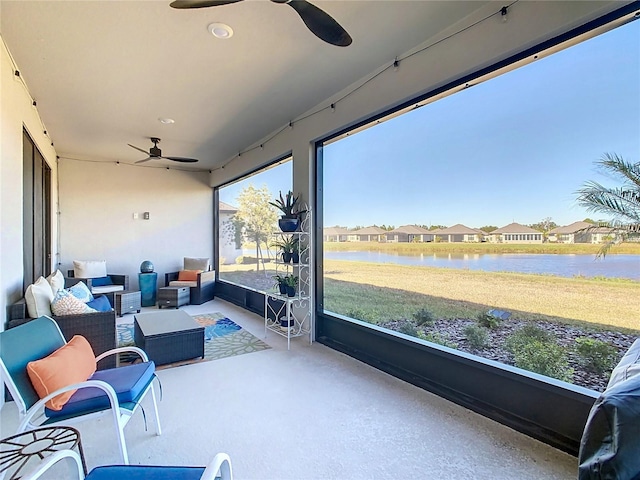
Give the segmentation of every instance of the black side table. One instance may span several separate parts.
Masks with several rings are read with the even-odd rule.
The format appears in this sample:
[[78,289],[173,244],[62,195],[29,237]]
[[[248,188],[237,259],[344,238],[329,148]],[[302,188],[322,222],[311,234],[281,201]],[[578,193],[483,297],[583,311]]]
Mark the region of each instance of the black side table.
[[87,471],[79,432],[75,428],[58,426],[59,427],[43,427],[17,434],[0,440],[0,474],[5,475],[9,473],[9,480],[19,479],[22,475],[30,471],[24,468],[31,463],[35,466],[48,455],[59,450],[73,449],[77,447],[85,475]]

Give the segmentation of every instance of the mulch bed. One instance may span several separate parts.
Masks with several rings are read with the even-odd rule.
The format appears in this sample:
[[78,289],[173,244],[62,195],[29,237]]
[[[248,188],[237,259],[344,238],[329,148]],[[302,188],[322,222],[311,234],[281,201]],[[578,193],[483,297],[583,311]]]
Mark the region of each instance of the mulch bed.
[[[638,336],[614,331],[602,331],[579,327],[574,325],[550,322],[535,322],[536,326],[554,334],[559,344],[567,348],[569,366],[575,371],[571,383],[601,392],[605,389],[611,372],[600,374],[588,370],[580,363],[580,359],[573,351],[576,339],[580,337],[587,337],[604,341],[616,347],[619,353],[617,363]],[[417,328],[427,334],[438,334],[452,344],[457,344],[456,349],[509,365],[515,365],[513,355],[504,348],[506,339],[513,334],[516,330],[530,322],[513,319],[501,321],[497,328],[488,330],[489,338],[487,346],[479,350],[474,349],[467,340],[464,331],[466,326],[477,324],[476,319],[441,319],[428,326]],[[381,326],[401,332],[403,321],[389,321]]]

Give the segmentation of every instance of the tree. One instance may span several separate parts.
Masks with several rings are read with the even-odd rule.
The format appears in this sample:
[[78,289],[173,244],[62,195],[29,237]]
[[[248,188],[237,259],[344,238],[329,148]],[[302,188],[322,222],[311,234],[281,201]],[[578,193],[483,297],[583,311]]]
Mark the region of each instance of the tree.
[[257,269],[260,270],[260,260],[263,258],[262,253],[261,244],[267,242],[270,233],[276,229],[277,219],[277,212],[269,203],[272,199],[272,195],[266,185],[259,189],[250,184],[241,191],[236,200],[238,209],[232,220],[237,230],[242,232],[242,235],[245,240],[255,242],[256,246],[256,258],[258,262]]
[[631,239],[640,238],[640,162],[632,163],[615,154],[606,154],[594,163],[611,178],[620,182],[620,186],[608,187],[594,181],[588,181],[576,192],[578,204],[589,211],[604,214],[612,219],[602,224],[587,227],[584,231],[588,231],[604,227],[610,229],[610,236],[596,256],[605,256],[612,246]]
[[479,228],[479,230],[481,230],[485,232],[485,233],[489,233],[493,231],[498,229],[498,227],[493,225],[486,225]]
[[540,231],[546,234],[547,233],[558,226],[555,222],[553,222],[551,217],[545,217],[539,222],[534,224],[528,225],[534,229]]

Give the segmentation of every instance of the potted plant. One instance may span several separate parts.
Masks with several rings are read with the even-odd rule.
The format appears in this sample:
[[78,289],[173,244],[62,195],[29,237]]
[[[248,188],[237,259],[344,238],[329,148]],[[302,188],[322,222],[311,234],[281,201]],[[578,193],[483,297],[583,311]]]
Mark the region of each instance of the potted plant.
[[280,275],[275,275],[272,277],[275,281],[274,288],[277,287],[279,292],[279,293],[283,295],[287,293],[285,279],[285,277]]
[[285,276],[286,293],[288,297],[294,297],[296,294],[296,288],[298,284],[298,277],[294,275],[290,274]]
[[282,241],[275,241],[270,245],[277,247],[281,249],[282,258],[284,263],[290,263],[293,259],[293,263],[296,264],[299,262],[299,251],[298,247],[299,239],[293,236],[286,237],[284,235]]
[[295,196],[292,191],[289,191],[284,198],[280,190],[279,197],[273,202],[269,202],[270,205],[274,206],[282,212],[281,218],[278,221],[280,229],[284,232],[293,232],[297,230],[299,225],[300,220],[299,215],[301,212],[297,210],[297,203],[299,199],[299,195]]

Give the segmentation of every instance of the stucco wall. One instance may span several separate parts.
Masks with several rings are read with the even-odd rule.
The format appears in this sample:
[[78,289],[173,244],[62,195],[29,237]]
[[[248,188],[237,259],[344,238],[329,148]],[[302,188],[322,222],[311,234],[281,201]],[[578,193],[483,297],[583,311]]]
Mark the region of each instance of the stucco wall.
[[[74,260],[106,260],[109,273],[130,274],[130,288],[137,289],[140,263],[145,260],[152,261],[158,274],[159,286],[164,286],[164,273],[181,270],[183,257],[213,257],[213,192],[208,183],[208,173],[190,172],[173,169],[133,166],[121,164],[85,162],[60,158],[59,162],[60,222],[60,247],[59,268],[65,273]],[[144,220],[144,212],[149,212],[149,220]]]

